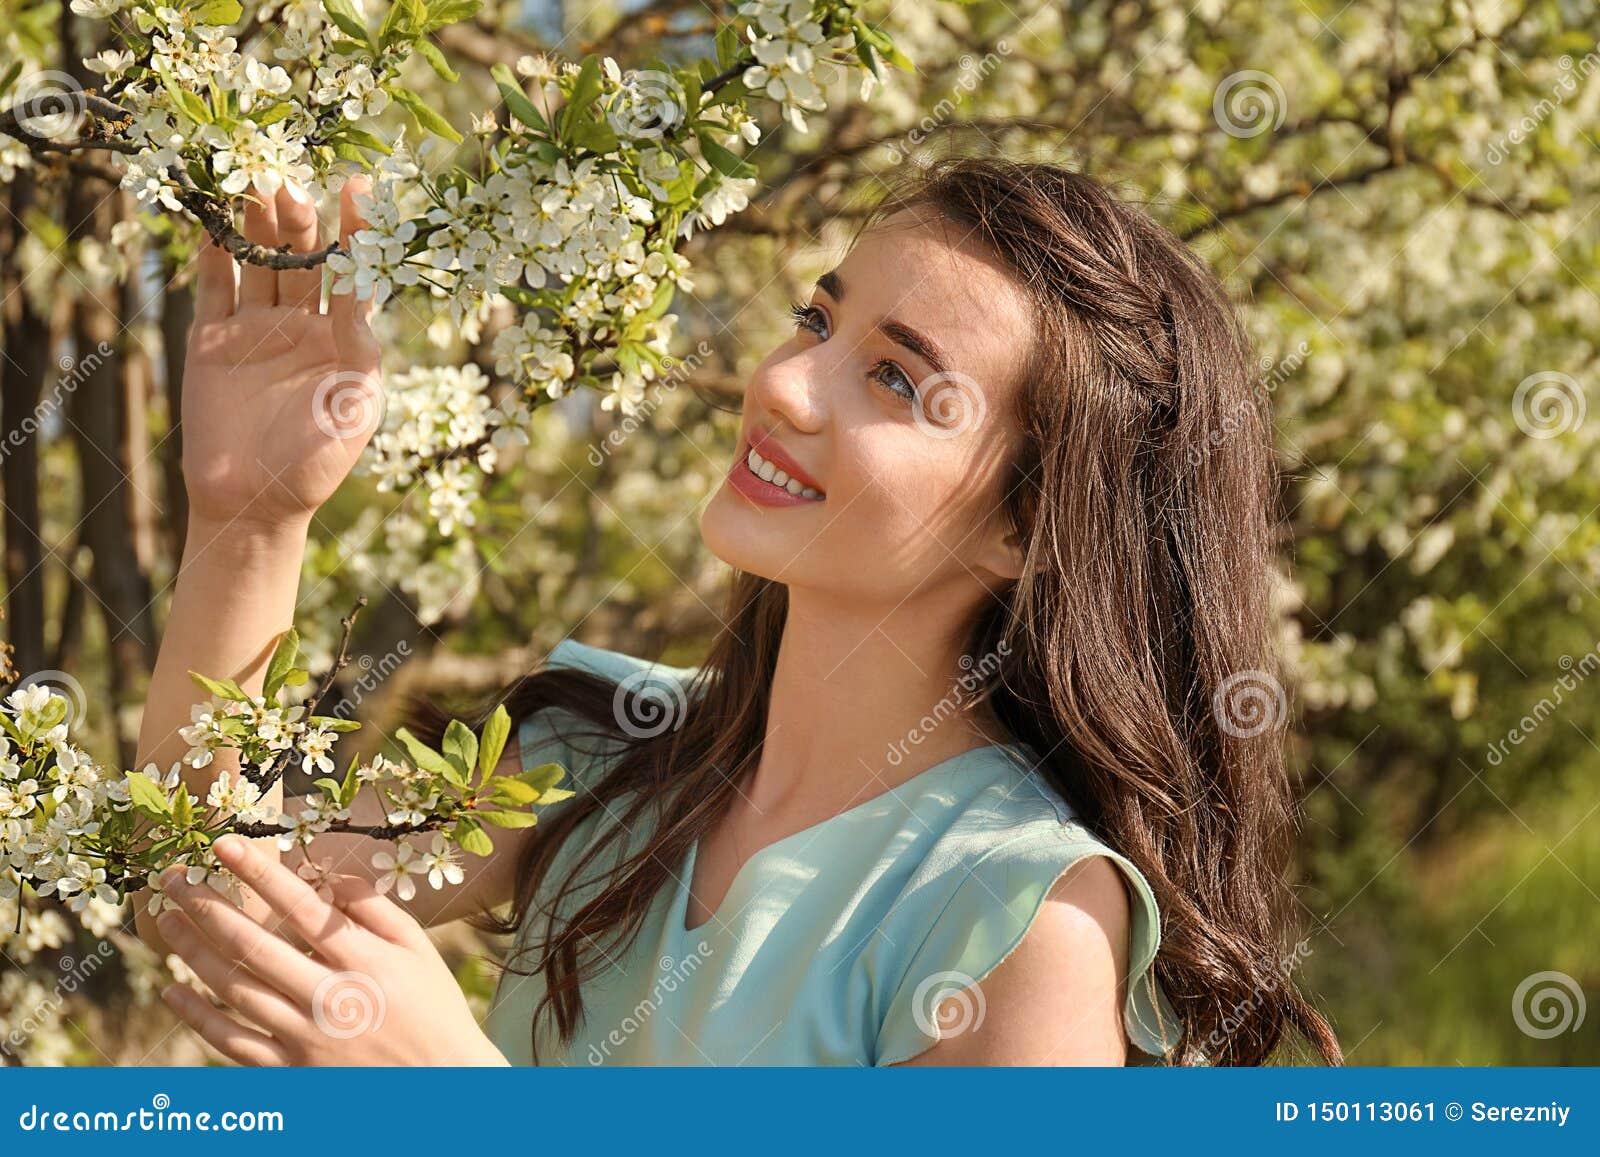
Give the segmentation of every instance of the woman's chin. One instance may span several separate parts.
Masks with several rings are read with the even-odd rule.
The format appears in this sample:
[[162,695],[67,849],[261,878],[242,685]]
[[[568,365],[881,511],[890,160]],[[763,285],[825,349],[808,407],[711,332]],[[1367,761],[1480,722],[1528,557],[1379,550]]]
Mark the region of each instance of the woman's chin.
[[725,480],[721,487],[701,512],[699,526],[702,540],[711,553],[731,567],[760,577],[778,578],[781,570],[793,568],[805,546],[805,541],[790,541],[794,537],[776,525],[774,515],[781,515],[783,511],[758,508],[735,491]]

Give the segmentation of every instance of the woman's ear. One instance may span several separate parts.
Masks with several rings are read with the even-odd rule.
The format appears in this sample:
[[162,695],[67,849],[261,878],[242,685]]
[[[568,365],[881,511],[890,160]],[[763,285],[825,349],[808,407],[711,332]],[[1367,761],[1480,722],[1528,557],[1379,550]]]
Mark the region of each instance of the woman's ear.
[[1008,519],[1002,519],[990,533],[989,539],[978,561],[979,566],[1002,580],[1014,581],[1021,577],[1025,555],[1025,549],[1020,536],[1010,525]]

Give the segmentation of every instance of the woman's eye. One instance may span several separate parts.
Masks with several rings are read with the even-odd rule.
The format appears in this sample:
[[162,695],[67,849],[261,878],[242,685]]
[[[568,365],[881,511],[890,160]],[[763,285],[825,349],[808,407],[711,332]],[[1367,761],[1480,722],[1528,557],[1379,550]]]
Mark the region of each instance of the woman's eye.
[[914,384],[901,368],[893,362],[883,361],[874,366],[869,376],[892,393],[906,401],[915,402],[917,395]]
[[826,323],[821,311],[814,307],[795,302],[790,308],[791,315],[797,328],[811,331],[822,337],[826,336]]

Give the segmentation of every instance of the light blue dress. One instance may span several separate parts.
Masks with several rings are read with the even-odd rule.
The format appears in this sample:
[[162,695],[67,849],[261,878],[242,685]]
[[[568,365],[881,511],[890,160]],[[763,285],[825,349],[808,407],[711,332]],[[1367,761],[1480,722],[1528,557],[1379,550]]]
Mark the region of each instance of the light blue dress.
[[[1132,898],[1126,1025],[1134,1064],[1158,1063],[1177,1043],[1177,1017],[1151,971],[1161,937],[1155,895],[1139,870],[1076,820],[1068,804],[1033,770],[1022,747],[992,745],[946,759],[891,790],[761,849],[741,867],[714,916],[696,929],[684,927],[697,847],[690,850],[652,906],[633,945],[583,988],[585,1016],[571,1045],[561,1047],[547,1015],[539,1017],[541,1065],[890,1065],[912,1058],[948,1035],[976,1027],[985,1013],[981,986],[959,998],[941,1026],[932,1013],[942,1000],[980,981],[1018,945],[1058,876],[1084,856],[1105,855],[1126,875]],[[505,973],[487,1017],[489,1036],[513,1064],[531,1064],[532,1017],[544,993],[542,977]],[[549,665],[582,668],[618,682],[630,676],[684,685],[694,670],[663,666],[566,640],[552,651]],[[518,736],[525,767],[561,761],[570,773],[561,785],[582,794],[601,760],[573,752],[553,731],[546,711],[524,722]],[[602,812],[586,821],[563,846],[553,870],[561,875],[607,816]],[[536,903],[518,936],[544,919]],[[629,852],[640,849],[649,832],[631,832]],[[562,801],[541,808],[541,815],[574,802]]]

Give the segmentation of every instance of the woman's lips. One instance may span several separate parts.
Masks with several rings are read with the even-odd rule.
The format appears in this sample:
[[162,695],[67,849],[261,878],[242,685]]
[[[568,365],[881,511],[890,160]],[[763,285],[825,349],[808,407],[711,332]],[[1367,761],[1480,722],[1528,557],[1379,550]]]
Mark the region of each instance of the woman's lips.
[[803,494],[793,494],[786,487],[764,480],[752,470],[749,464],[750,446],[745,446],[730,470],[728,476],[730,484],[743,495],[758,505],[773,507],[782,507],[802,505],[814,505],[824,500],[820,497],[808,497]]

